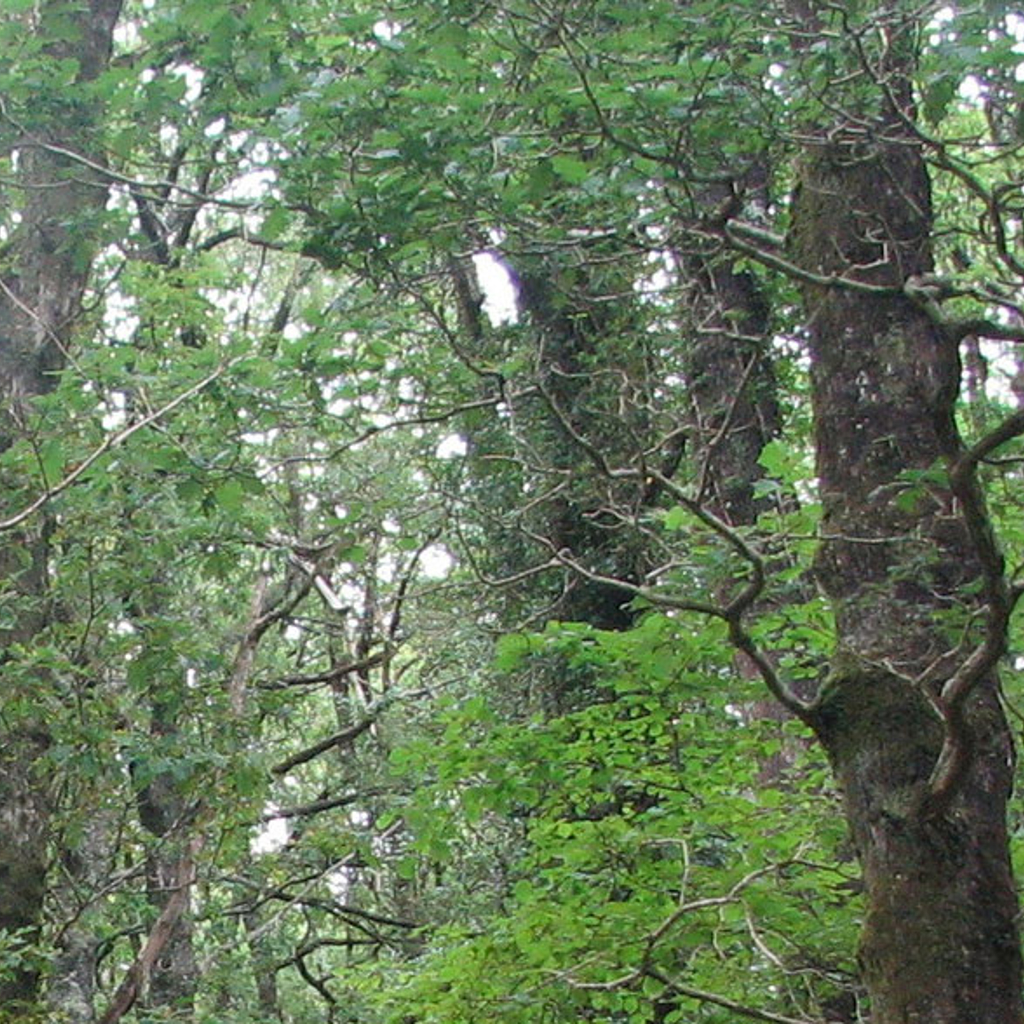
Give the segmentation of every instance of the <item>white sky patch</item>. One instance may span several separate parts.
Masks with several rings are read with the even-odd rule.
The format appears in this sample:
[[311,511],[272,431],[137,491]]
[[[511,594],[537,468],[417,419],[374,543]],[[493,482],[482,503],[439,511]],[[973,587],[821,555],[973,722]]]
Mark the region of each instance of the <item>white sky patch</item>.
[[347,866],[341,866],[329,872],[325,877],[328,889],[333,897],[340,902],[346,902],[352,890],[355,877],[355,872]]
[[103,315],[103,327],[107,336],[120,342],[127,343],[131,341],[139,328],[141,321],[135,311],[136,305],[134,297],[128,296],[119,291],[112,291],[108,296]]
[[[327,402],[326,409],[329,414],[336,417],[343,417],[353,409],[353,402],[347,398],[335,398]],[[322,396],[327,399],[329,395],[325,394]],[[322,390],[329,391],[326,387]]]
[[958,92],[961,98],[971,101],[977,100],[981,95],[983,91],[981,84],[974,75],[967,75],[959,85]]
[[493,326],[516,323],[518,319],[517,298],[517,289],[505,264],[492,252],[481,252],[473,255],[473,262],[480,287],[484,295],[483,309]]
[[[280,851],[287,843],[290,837],[290,830],[286,819],[272,818],[259,826],[257,831],[250,844],[251,853],[256,856]],[[279,809],[275,803],[268,803],[265,808],[265,813],[269,815],[274,813]]]
[[259,431],[245,432],[241,434],[241,440],[245,443],[260,446],[267,446],[271,444],[275,441],[279,434],[278,428],[271,428],[265,431]]
[[[936,11],[926,26],[926,30],[933,33],[937,33],[946,27],[955,18],[955,12],[952,7],[946,6]],[[931,45],[937,45],[941,38],[939,35],[931,35],[930,39]]]
[[184,101],[191,104],[197,101],[201,95],[204,78],[203,71],[191,65],[185,64],[171,68],[171,73],[184,78],[186,83],[186,91],[184,97]]
[[441,440],[435,451],[435,457],[442,459],[450,459],[465,456],[467,452],[467,443],[465,438],[458,434],[450,434]]
[[116,391],[111,393],[108,399],[100,406],[105,409],[101,422],[104,429],[110,431],[116,430],[125,426],[127,420],[126,409],[126,395],[122,392]]
[[[1018,372],[1017,356],[1013,345],[992,339],[981,339],[979,346],[982,357],[988,363],[989,369],[986,392],[989,397],[997,401],[1013,401],[1014,393],[1012,383]],[[1009,322],[1009,317],[1001,310],[994,318],[998,321]]]
[[381,41],[388,42],[392,41],[399,35],[402,30],[402,26],[398,23],[387,19],[381,19],[374,24],[373,29],[373,33],[376,38]]
[[118,23],[114,28],[113,39],[117,48],[123,50],[134,49],[139,43],[141,39],[137,21],[132,20],[126,20]]
[[444,546],[435,544],[427,547],[421,555],[420,564],[423,573],[427,578],[438,580],[446,578],[456,563],[452,554]]
[[655,298],[668,291],[675,282],[676,261],[671,252],[663,250],[649,255],[647,260],[650,271],[638,280],[634,285],[634,289],[640,294],[649,298]]

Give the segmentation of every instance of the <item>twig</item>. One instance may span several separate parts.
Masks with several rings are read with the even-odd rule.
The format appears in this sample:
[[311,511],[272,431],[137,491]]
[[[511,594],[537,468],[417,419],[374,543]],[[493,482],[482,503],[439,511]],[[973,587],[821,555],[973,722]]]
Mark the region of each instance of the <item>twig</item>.
[[384,711],[397,702],[425,695],[426,691],[419,690],[402,694],[390,693],[384,696],[368,709],[368,714],[358,722],[302,750],[273,766],[270,770],[273,775],[282,776],[292,769],[311,760],[333,748],[352,741],[370,729]]
[[275,463],[275,467],[296,463],[329,462],[348,451],[381,434],[405,427],[429,425],[444,423],[463,413],[490,407],[492,408],[535,393],[535,388],[526,388],[521,391],[506,396],[498,395],[482,399],[462,403],[437,413],[426,413],[402,419],[395,419],[379,426],[370,426],[355,437],[322,455],[296,455],[287,457]]
[[162,181],[148,182],[125,175],[68,148],[40,141],[29,135],[20,145],[33,147],[64,158],[85,167],[111,182],[125,185],[134,191],[145,191],[159,194],[162,190],[173,191],[203,203],[208,203],[224,208],[242,211],[251,211],[259,208],[260,201],[244,201],[221,199],[208,193],[195,190],[174,182]]
[[[357,857],[358,851],[354,850],[338,860],[330,862],[323,870],[316,873],[300,891],[275,913],[247,936],[247,940],[250,944],[257,941],[274,928],[281,919],[295,906],[301,903],[306,894],[325,876],[352,863]],[[376,841],[382,842],[390,838],[404,826],[403,819],[398,819],[376,837]],[[208,967],[214,955],[212,952],[203,965],[204,970]],[[107,1024],[101,1020],[100,1024]]]
[[23,523],[55,497],[72,486],[106,453],[119,447],[136,433],[161,419],[204,389],[208,385],[221,376],[230,363],[222,365],[206,377],[164,405],[122,430],[110,436],[91,453],[70,473],[18,513],[0,521],[0,532],[11,530]]
[[195,860],[203,846],[203,836],[196,833],[189,842],[177,866],[175,888],[156,921],[143,948],[127,972],[110,1005],[100,1020],[98,1024],[116,1024],[133,1006],[147,983],[153,967],[170,938],[178,921],[188,907],[191,889],[195,879]]
[[719,1006],[739,1015],[751,1019],[769,1022],[769,1024],[822,1024],[822,1022],[803,1018],[794,1018],[744,1005],[726,997],[690,986],[671,978],[654,967],[647,967],[643,972],[646,976],[658,981],[665,986],[667,990],[697,1001]]

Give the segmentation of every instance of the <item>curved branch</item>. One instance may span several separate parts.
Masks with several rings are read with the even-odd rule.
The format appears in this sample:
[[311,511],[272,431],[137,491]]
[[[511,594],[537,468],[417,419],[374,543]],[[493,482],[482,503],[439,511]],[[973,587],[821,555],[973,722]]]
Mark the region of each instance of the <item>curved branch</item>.
[[157,919],[142,949],[129,969],[106,1011],[100,1019],[98,1024],[116,1024],[133,1006],[147,983],[152,970],[169,939],[179,919],[188,907],[192,886],[196,878],[195,860],[204,845],[203,835],[197,834],[190,841],[177,866],[175,888]]
[[654,967],[646,967],[643,974],[661,983],[667,990],[696,1001],[722,1007],[741,1016],[751,1019],[768,1022],[772,1024],[821,1024],[806,1018],[794,1018],[751,1007],[723,996],[687,985],[670,977]]
[[994,669],[1005,652],[1010,618],[1021,592],[1007,583],[1003,557],[988,514],[976,472],[978,463],[998,445],[1024,431],[1024,414],[1018,412],[964,453],[950,469],[950,489],[960,503],[961,515],[981,565],[985,623],[983,640],[945,682],[933,702],[942,719],[944,730],[943,745],[932,771],[919,810],[924,817],[935,817],[949,806],[970,765],[973,753],[966,713],[966,699]]
[[826,288],[839,288],[876,297],[893,297],[903,293],[900,288],[872,284],[838,274],[824,275],[812,272],[775,253],[767,251],[741,237],[744,233],[749,234],[748,226],[731,219],[723,225],[722,234],[726,241],[734,248],[764,265],[781,273],[791,279]]

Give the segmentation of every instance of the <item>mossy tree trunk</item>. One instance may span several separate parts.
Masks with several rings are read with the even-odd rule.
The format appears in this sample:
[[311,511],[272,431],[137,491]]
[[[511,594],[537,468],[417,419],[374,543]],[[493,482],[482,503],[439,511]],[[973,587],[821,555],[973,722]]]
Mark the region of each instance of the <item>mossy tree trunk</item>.
[[[780,434],[781,421],[776,380],[770,356],[771,317],[769,304],[753,272],[739,267],[736,254],[712,244],[705,223],[699,224],[703,230],[690,235],[682,231],[684,245],[676,255],[682,278],[683,296],[679,311],[684,333],[682,356],[690,403],[687,430],[688,453],[699,500],[721,520],[733,526],[751,526],[771,503],[757,496],[756,483],[765,475],[759,460],[765,445]],[[699,198],[706,220],[715,221],[724,209],[766,206],[765,183],[768,173],[763,160],[754,160],[748,173],[736,181],[706,186]]]
[[[91,0],[87,3],[46,2],[26,14],[26,32],[36,32],[43,41],[42,56],[54,60],[53,91],[40,90],[19,116],[18,98],[10,98],[2,127],[4,152],[17,151],[16,177],[5,185],[6,201],[20,216],[9,238],[0,285],[0,451],[32,432],[32,400],[50,390],[66,355],[79,316],[95,242],[95,222],[107,200],[104,177],[92,168],[103,156],[96,151],[97,108],[87,86],[107,67],[121,0]],[[30,941],[38,925],[45,889],[49,803],[45,775],[39,763],[48,746],[47,725],[20,710],[33,704],[25,696],[48,683],[18,655],[45,631],[49,617],[46,593],[48,532],[44,516],[0,536],[0,591],[14,609],[0,638],[0,686],[6,703],[0,740],[0,932]],[[38,977],[28,960],[0,977],[0,1005],[10,1009],[37,1002]],[[5,495],[0,510],[6,516],[39,495],[25,492],[21,480],[0,478]],[[72,84],[62,84],[57,61],[66,70],[70,60],[77,68]]]
[[[942,722],[942,687],[964,661],[949,654],[983,602],[994,553],[978,541],[988,529],[979,503],[967,515],[951,469],[963,464],[963,446],[953,419],[960,373],[957,343],[906,292],[906,281],[932,271],[930,186],[922,154],[902,115],[877,118],[874,132],[864,132],[862,121],[834,129],[804,153],[793,210],[793,259],[820,280],[805,282],[817,464],[824,515],[815,577],[835,606],[840,646],[815,712],[815,727],[833,762],[864,874],[867,906],[859,954],[874,1024],[1018,1024],[1022,1019],[1016,895],[1010,870],[1005,814],[1013,773],[1013,748],[993,672],[981,675],[962,705],[962,723]],[[960,730],[961,771],[943,774],[941,757],[953,726]]]

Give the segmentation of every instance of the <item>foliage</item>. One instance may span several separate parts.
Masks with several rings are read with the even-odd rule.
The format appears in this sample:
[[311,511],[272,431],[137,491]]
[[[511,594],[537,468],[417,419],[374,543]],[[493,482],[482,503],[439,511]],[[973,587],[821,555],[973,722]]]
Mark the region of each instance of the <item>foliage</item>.
[[[725,985],[745,999],[777,991],[780,1008],[796,1003],[813,1008],[831,983],[849,976],[850,898],[845,892],[853,875],[841,825],[831,813],[825,770],[804,745],[780,734],[775,723],[752,721],[733,700],[755,700],[750,685],[736,679],[717,638],[689,633],[672,620],[653,614],[628,634],[606,633],[570,624],[551,624],[541,636],[505,638],[499,660],[506,672],[530,673],[536,660],[554,656],[569,669],[596,672],[604,695],[595,704],[562,717],[509,724],[477,698],[450,711],[440,741],[396,750],[392,759],[418,779],[417,798],[404,814],[420,848],[441,858],[455,885],[481,886],[464,861],[467,850],[450,851],[453,807],[464,823],[468,851],[511,819],[522,823],[519,858],[503,868],[498,918],[467,914],[445,931],[426,969],[417,963],[403,986],[387,978],[386,1004],[424,1021],[569,1020],[599,1016],[650,1021],[659,1001],[673,1002],[664,977],[684,974],[696,988]],[[794,816],[781,825],[777,812],[784,803]]]
[[[71,933],[86,932],[102,1014],[161,911],[152,866],[201,834],[190,913],[198,975],[192,1019],[385,1022],[730,1021],[745,1007],[820,1021],[860,996],[853,959],[861,882],[822,752],[773,711],[717,609],[755,576],[743,544],[762,553],[769,578],[743,629],[795,689],[820,681],[837,633],[832,609],[810,582],[822,526],[807,382],[806,326],[786,245],[794,167],[809,126],[849,106],[869,143],[876,126],[859,112],[886,92],[883,45],[910,16],[901,4],[837,4],[802,26],[788,4],[534,0],[389,4],[126,2],[110,66],[91,82],[76,81],[75,5],[6,2],[0,16],[0,272],[14,282],[28,158],[75,103],[102,116],[70,166],[102,173],[106,208],[70,214],[91,278],[53,386],[18,406],[19,430],[0,454],[7,549],[0,591],[4,730],[44,726],[51,865],[40,935],[1,945],[0,971],[29,950],[46,962],[52,991]],[[1012,415],[1024,390],[1018,356],[1021,19],[995,4],[920,12],[914,87],[934,194],[942,318],[978,326],[965,340],[965,386],[958,416],[970,446]],[[720,269],[747,276],[770,310],[767,337],[785,432],[759,451],[759,520],[719,529],[711,518],[686,359],[707,325],[693,322],[701,287]],[[1011,436],[981,467],[992,521],[1014,569],[1022,551],[1020,438]],[[46,535],[45,589],[25,590],[34,565],[13,518],[23,512]],[[949,481],[930,468],[899,481],[907,514]],[[487,316],[498,282],[515,293],[515,310]],[[752,344],[728,308],[723,319],[740,351]],[[156,1020],[174,1008],[139,1005],[135,1020]],[[1020,696],[1015,661],[1005,674],[1011,704]],[[35,612],[42,623],[27,639],[14,633]],[[1024,642],[1011,626],[1011,660]]]

